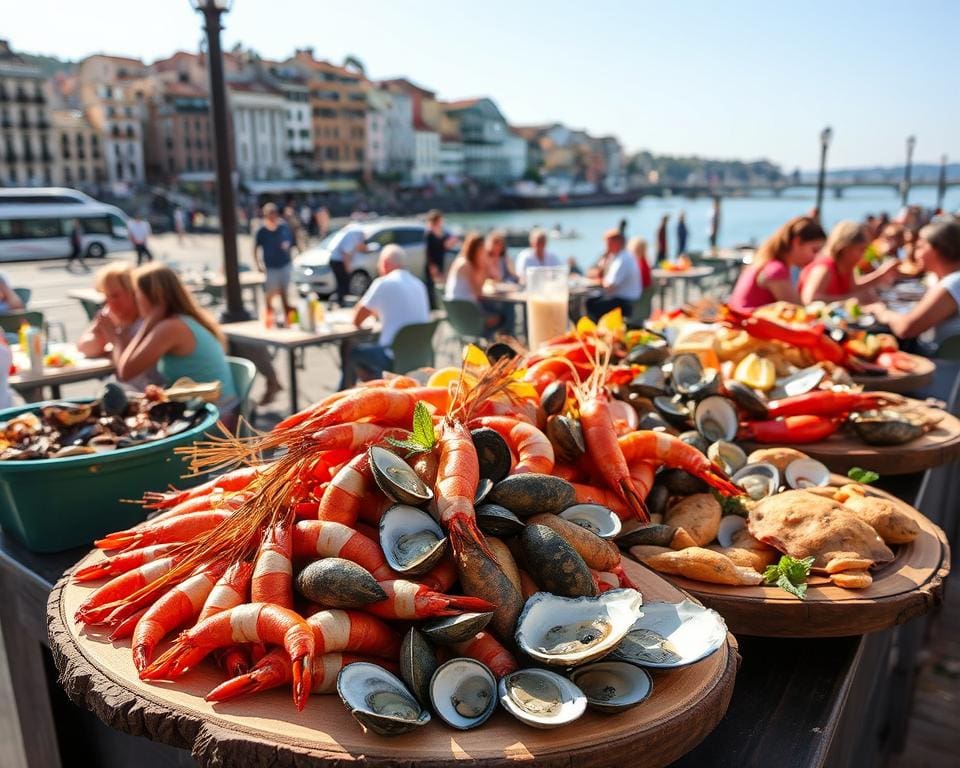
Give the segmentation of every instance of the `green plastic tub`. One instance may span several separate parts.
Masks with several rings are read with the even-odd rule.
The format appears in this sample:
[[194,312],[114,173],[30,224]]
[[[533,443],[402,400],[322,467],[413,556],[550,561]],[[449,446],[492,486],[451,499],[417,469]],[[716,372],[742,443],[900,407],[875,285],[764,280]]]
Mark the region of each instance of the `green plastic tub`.
[[[132,526],[146,518],[142,506],[121,501],[125,499],[140,499],[146,490],[163,490],[171,484],[181,488],[196,484],[204,478],[182,478],[185,470],[184,458],[174,453],[174,448],[190,445],[215,426],[220,412],[214,405],[206,404],[207,416],[200,424],[180,434],[143,444],[108,452],[62,458],[21,461],[0,461],[0,527],[32,551],[42,553],[57,552],[88,544],[108,533]],[[0,421],[5,421],[20,413],[38,410],[44,403],[0,411]]]

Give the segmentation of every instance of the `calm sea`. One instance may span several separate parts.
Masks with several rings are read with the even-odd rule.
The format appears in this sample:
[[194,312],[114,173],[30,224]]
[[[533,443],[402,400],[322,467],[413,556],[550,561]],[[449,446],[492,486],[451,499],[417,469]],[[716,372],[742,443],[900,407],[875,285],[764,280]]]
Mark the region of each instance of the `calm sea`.
[[[552,239],[548,247],[562,257],[574,256],[583,267],[593,264],[602,251],[602,234],[606,229],[618,226],[621,219],[627,219],[627,235],[645,237],[653,248],[656,232],[662,215],[670,214],[669,245],[671,256],[676,250],[675,224],[679,212],[685,211],[688,230],[688,250],[699,251],[708,246],[708,216],[711,204],[708,198],[693,199],[682,197],[656,198],[642,198],[635,206],[555,210],[540,210],[448,215],[448,224],[458,230],[468,231],[472,228],[486,230],[495,227],[522,229],[539,226],[549,229],[558,226],[564,231],[576,230],[577,239]],[[814,205],[815,193],[812,189],[786,193],[780,197],[729,198],[722,201],[719,245],[728,246],[761,242],[788,218],[808,212]],[[843,219],[861,220],[868,214],[889,213],[892,217],[900,209],[900,195],[887,188],[864,187],[845,191],[843,198],[837,199],[828,191],[823,203],[823,219],[828,227]],[[910,191],[910,203],[934,207],[936,197],[935,188],[919,187]],[[960,187],[947,190],[945,208],[951,212],[960,208]]]

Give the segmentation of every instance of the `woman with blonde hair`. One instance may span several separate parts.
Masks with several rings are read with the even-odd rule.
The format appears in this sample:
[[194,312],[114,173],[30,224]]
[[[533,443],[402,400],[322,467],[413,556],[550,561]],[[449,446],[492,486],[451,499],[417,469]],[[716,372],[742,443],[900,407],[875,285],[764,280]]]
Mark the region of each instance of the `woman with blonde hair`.
[[221,385],[220,408],[228,417],[237,405],[237,394],[225,353],[225,338],[222,331],[210,315],[200,307],[170,268],[160,263],[149,263],[133,270],[131,277],[136,301],[141,319],[141,326],[131,341],[119,351],[115,344],[113,354],[118,378],[125,381],[155,366],[164,384],[169,385],[178,379],[187,377],[197,382],[219,381]]
[[750,265],[743,269],[735,285],[728,303],[735,310],[747,312],[777,301],[784,301],[796,304],[801,302],[799,290],[792,284],[791,267],[805,268],[814,258],[825,242],[826,236],[820,224],[810,216],[798,216],[786,222],[770,237],[758,249]]
[[868,243],[866,233],[861,225],[853,221],[841,221],[833,228],[822,252],[802,270],[799,280],[801,303],[808,304],[814,301],[841,301],[852,297],[865,301],[877,299],[874,289],[892,284],[896,279],[897,259],[889,259],[867,275],[857,278],[855,271],[865,253]]

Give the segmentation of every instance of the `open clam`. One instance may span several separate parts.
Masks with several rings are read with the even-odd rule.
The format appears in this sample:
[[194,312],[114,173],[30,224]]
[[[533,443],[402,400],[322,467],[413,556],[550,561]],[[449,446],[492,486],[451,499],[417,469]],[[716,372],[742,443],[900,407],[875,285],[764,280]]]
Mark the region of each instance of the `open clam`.
[[518,670],[501,678],[498,687],[501,705],[511,714],[526,725],[542,729],[555,728],[574,721],[584,713],[587,701],[582,691],[568,679],[548,670],[535,668]]
[[621,532],[622,524],[619,517],[610,509],[598,504],[585,503],[571,506],[559,513],[560,517],[575,523],[587,529],[602,538],[609,539],[615,538]]
[[653,668],[670,668],[683,666],[694,663],[710,655],[722,646],[726,640],[727,629],[723,618],[713,610],[688,600],[677,603],[655,602],[646,604],[642,615],[632,626],[622,641],[611,654],[609,658]]
[[691,353],[684,353],[675,356],[672,360],[671,379],[673,389],[676,393],[688,398],[697,400],[716,393],[720,390],[720,378],[715,370],[705,370],[698,356]]
[[540,591],[528,599],[519,619],[515,636],[518,646],[533,659],[550,665],[574,666],[600,658],[615,648],[640,616],[642,599],[640,593],[632,589],[612,589],[596,597],[564,598]]
[[729,547],[733,545],[733,541],[736,536],[746,528],[746,518],[733,514],[729,514],[722,517],[718,526],[717,541],[721,547]]
[[374,479],[382,491],[391,499],[401,504],[421,506],[433,500],[433,492],[404,460],[389,450],[378,446],[371,446],[368,450],[369,462]]
[[742,487],[747,495],[754,500],[759,500],[777,493],[780,486],[780,473],[776,466],[765,462],[759,462],[745,465],[731,477],[732,482]]
[[647,671],[633,664],[621,661],[601,661],[582,666],[571,673],[571,679],[582,691],[586,697],[588,705],[593,709],[605,712],[619,712],[641,703],[649,697],[653,688],[652,678]]
[[460,730],[466,730],[479,726],[488,719],[496,708],[498,687],[496,679],[488,668],[480,662],[469,658],[454,658],[441,665],[434,673],[430,685],[430,699],[435,713],[445,722],[452,727]]
[[810,458],[796,459],[788,464],[784,472],[784,478],[788,486],[793,489],[801,489],[827,485],[830,480],[830,470],[822,463]]
[[710,444],[706,452],[707,456],[712,462],[723,470],[728,475],[732,475],[747,464],[747,456],[740,446],[724,440],[720,440]]
[[380,666],[367,662],[355,662],[344,667],[337,676],[337,691],[342,701],[362,727],[384,736],[397,735],[408,732],[429,722],[430,716],[400,679]]
[[713,442],[721,440],[731,441],[736,437],[739,423],[736,407],[730,399],[720,396],[710,396],[700,401],[697,405],[694,412],[694,419],[697,429],[708,441]]
[[443,531],[434,519],[427,513],[417,508],[407,505],[399,504],[389,508],[382,516],[379,529],[381,547],[388,563],[392,569],[400,573],[411,575],[418,575],[429,571],[442,557],[446,551],[447,541]]

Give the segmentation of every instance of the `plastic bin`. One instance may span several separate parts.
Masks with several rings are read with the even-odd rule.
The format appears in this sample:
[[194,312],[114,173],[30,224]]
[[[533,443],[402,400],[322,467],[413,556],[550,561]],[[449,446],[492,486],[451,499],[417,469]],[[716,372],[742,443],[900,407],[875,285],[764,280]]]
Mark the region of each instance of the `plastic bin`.
[[[32,551],[43,553],[57,552],[88,544],[109,532],[130,527],[146,518],[142,506],[121,501],[141,498],[146,490],[163,490],[171,484],[182,488],[197,484],[204,478],[182,478],[186,468],[182,457],[173,452],[176,447],[190,445],[215,426],[220,413],[215,406],[206,403],[207,416],[201,423],[186,431],[170,437],[109,452],[70,457],[21,461],[0,461],[0,527]],[[38,410],[44,403],[0,411],[0,421],[5,421],[20,413]]]

